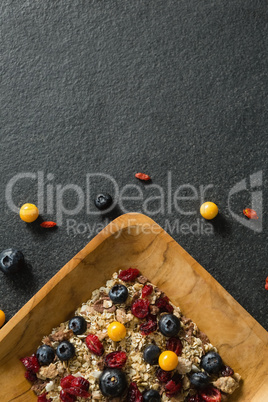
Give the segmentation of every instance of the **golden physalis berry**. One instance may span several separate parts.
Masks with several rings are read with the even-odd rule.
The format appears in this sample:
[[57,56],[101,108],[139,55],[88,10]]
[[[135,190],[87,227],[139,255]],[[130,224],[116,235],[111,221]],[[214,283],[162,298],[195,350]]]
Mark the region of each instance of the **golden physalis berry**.
[[28,223],[30,223],[34,221],[38,218],[39,214],[39,210],[38,209],[35,205],[30,203],[27,203],[23,205],[22,206],[20,209],[20,218],[24,221]]
[[175,369],[177,367],[178,363],[178,357],[175,352],[171,351],[165,351],[161,353],[159,357],[159,365],[162,370],[167,371],[171,371]]
[[203,203],[200,208],[200,213],[202,216],[204,218],[208,220],[214,219],[217,216],[218,212],[218,208],[216,204],[208,201],[208,202]]
[[0,311],[0,327],[2,327],[5,322],[5,314],[1,309]]
[[115,321],[108,325],[107,331],[109,338],[116,342],[117,342],[125,338],[126,334],[126,330],[125,326],[122,323]]

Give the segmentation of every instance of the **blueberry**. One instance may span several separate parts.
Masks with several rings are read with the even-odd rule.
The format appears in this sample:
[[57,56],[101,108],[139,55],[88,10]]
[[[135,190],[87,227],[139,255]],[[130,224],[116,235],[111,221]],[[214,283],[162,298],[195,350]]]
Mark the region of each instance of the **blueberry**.
[[75,348],[73,344],[67,341],[62,341],[58,346],[56,350],[56,353],[59,359],[63,361],[66,361],[72,358],[75,354]]
[[109,368],[110,369],[105,369],[102,373],[99,379],[99,386],[102,393],[105,397],[112,397],[110,398],[122,396],[121,395],[123,394],[127,387],[127,382],[125,374],[121,371],[122,370]]
[[201,362],[201,366],[204,370],[210,374],[217,374],[220,370],[222,367],[222,360],[219,354],[215,352],[209,352],[204,356],[202,357]]
[[180,329],[180,322],[179,318],[172,314],[166,314],[162,316],[159,321],[159,329],[161,333],[165,336],[169,337],[173,337],[177,335]]
[[208,374],[201,372],[197,372],[199,373],[195,373],[190,376],[190,381],[192,385],[199,389],[206,388],[209,383],[209,378]]
[[10,248],[1,252],[0,257],[0,269],[6,274],[12,274],[17,272],[23,267],[24,263],[24,257],[22,252],[18,250]]
[[98,209],[103,210],[109,208],[112,204],[113,201],[111,195],[110,195],[107,193],[103,193],[98,195],[94,201],[95,205]]
[[143,402],[157,402],[161,401],[161,397],[158,391],[151,389],[149,390],[144,392],[143,395]]
[[112,288],[109,292],[109,296],[113,303],[116,304],[124,303],[127,300],[128,296],[128,290],[125,285],[117,284],[112,287]]
[[55,357],[55,352],[53,348],[45,344],[44,344],[37,349],[36,355],[38,360],[41,365],[48,365],[53,362],[53,361]]
[[74,317],[70,319],[68,326],[69,329],[72,330],[75,335],[80,335],[84,333],[86,331],[87,327],[87,323],[85,319],[83,317],[79,316],[74,316]]
[[160,348],[157,345],[151,344],[147,346],[146,346],[143,352],[143,357],[145,361],[151,365],[157,364],[158,363],[158,359],[161,352]]

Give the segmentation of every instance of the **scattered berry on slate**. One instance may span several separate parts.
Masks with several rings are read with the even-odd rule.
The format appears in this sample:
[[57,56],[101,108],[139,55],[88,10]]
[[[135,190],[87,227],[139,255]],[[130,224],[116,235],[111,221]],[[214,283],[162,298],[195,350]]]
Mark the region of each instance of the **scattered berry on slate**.
[[105,397],[108,397],[113,398],[121,396],[123,394],[127,387],[127,381],[124,372],[118,369],[113,369],[109,368],[104,370],[100,376],[99,381],[99,386],[102,393]]
[[170,337],[175,337],[178,333],[180,329],[180,322],[179,318],[172,314],[166,314],[162,316],[159,321],[159,329],[161,333],[165,336]]
[[61,361],[66,361],[72,358],[75,354],[75,348],[73,344],[67,341],[62,341],[58,346],[56,350],[56,353],[58,357]]
[[80,335],[84,333],[86,331],[87,327],[87,323],[85,319],[81,316],[74,316],[74,317],[70,319],[68,326],[69,329],[72,330],[75,335]]
[[106,193],[102,193],[102,194],[97,195],[96,199],[94,201],[96,207],[100,210],[104,210],[109,208],[112,204],[113,200],[110,194]]
[[55,356],[55,352],[53,348],[45,344],[44,344],[37,349],[36,355],[38,360],[41,365],[48,365],[53,362]]
[[23,268],[24,264],[25,263],[23,254],[21,251],[11,248],[5,250],[0,253],[0,269],[3,273],[7,274],[11,274],[15,273],[19,271]]
[[116,284],[111,288],[109,292],[109,296],[113,303],[115,304],[119,304],[123,303],[127,300],[128,296],[128,290],[125,285],[120,284]]

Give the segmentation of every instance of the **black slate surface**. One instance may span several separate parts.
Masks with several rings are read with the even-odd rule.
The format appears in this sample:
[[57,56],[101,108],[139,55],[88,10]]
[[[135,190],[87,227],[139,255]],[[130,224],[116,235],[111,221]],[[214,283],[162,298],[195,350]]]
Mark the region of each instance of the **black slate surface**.
[[[267,304],[268,292],[263,288],[268,275],[266,245],[266,204],[260,205],[261,196],[267,200],[267,91],[267,51],[268,25],[267,2],[243,0],[131,1],[48,1],[2,0],[0,7],[1,33],[1,91],[0,95],[1,165],[1,249],[15,246],[24,252],[29,265],[20,276],[7,277],[0,273],[0,306],[9,319],[70,259],[89,241],[104,224],[124,210],[146,212],[144,202],[157,213],[149,215],[160,224],[230,292],[237,301],[268,330]],[[81,194],[86,194],[86,174],[99,173],[111,175],[121,190],[128,184],[137,184],[145,200],[124,201],[124,208],[116,208],[109,216],[91,215],[84,205],[76,215],[64,214],[57,230],[47,231],[41,229],[38,222],[26,225],[11,208],[6,193],[13,178],[26,172],[33,176],[18,180],[11,191],[14,204],[19,206],[26,202],[38,202],[36,175],[39,171],[39,186],[44,189],[44,205],[43,218],[60,222],[59,193],[69,184],[79,186]],[[208,229],[209,234],[201,233],[201,229],[194,229],[195,233],[186,233],[181,225],[205,225],[198,212],[200,204],[200,186],[210,185],[205,198],[218,203],[221,215]],[[167,209],[168,175],[172,176],[171,194],[184,184],[189,184],[197,190],[196,200],[180,201],[179,207],[194,214],[185,215],[174,207]],[[260,218],[253,231],[231,215],[230,208],[243,219],[242,210],[257,198]],[[90,210],[95,212],[93,200],[98,191],[114,192],[112,182],[100,176],[91,181],[87,203]],[[75,190],[66,189],[63,198],[64,208],[76,208],[78,200]],[[162,187],[165,198],[165,206],[158,213],[159,201],[148,201],[148,197],[160,194],[156,184]],[[151,185],[138,182],[133,175],[138,171],[149,173],[153,179]],[[229,191],[244,178],[247,188],[234,194],[228,207]],[[258,187],[250,188],[250,177],[255,173],[259,179]],[[77,230],[67,230],[72,218]]]

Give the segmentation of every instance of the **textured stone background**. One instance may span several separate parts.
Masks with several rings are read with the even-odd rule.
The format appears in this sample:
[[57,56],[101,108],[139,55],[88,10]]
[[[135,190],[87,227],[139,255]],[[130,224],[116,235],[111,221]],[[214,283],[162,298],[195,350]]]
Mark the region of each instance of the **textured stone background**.
[[[90,233],[67,232],[67,219],[75,219],[76,223],[90,224],[94,235],[98,227],[120,213],[119,207],[109,216],[89,215],[84,207],[76,216],[63,215],[63,224],[51,232],[41,230],[38,222],[27,226],[9,207],[5,197],[6,186],[16,174],[24,172],[44,172],[46,198],[48,183],[55,199],[57,187],[73,183],[86,190],[86,174],[96,172],[110,174],[122,189],[125,184],[137,184],[146,199],[157,192],[152,186],[137,182],[133,173],[143,170],[152,176],[154,184],[162,185],[167,195],[167,173],[171,171],[173,193],[179,185],[190,183],[194,187],[211,184],[206,196],[220,205],[221,217],[215,221],[212,235],[173,233],[173,237],[200,263],[268,330],[267,304],[268,292],[263,288],[268,274],[265,202],[263,210],[263,230],[259,234],[237,222],[230,213],[227,203],[230,188],[245,178],[249,189],[236,194],[231,201],[232,210],[242,217],[242,208],[250,205],[249,176],[262,170],[264,201],[267,178],[267,59],[268,17],[266,0],[216,0],[92,1],[2,0],[0,5],[1,47],[1,90],[0,95],[1,163],[1,249],[12,246],[23,250],[29,266],[21,275],[9,278],[0,273],[0,305],[9,319],[70,259],[89,241]],[[170,214],[167,208],[151,217],[163,226],[177,222],[191,224],[201,220],[198,213],[200,196],[195,201],[182,201],[181,208],[197,211],[188,217],[174,210]],[[37,180],[21,179],[14,187],[12,192],[14,203],[37,202]],[[92,181],[89,207],[94,211],[93,196],[100,191],[114,191],[111,183],[100,178]],[[45,198],[44,219],[58,220],[55,201],[51,200],[51,210],[47,211],[48,204]],[[74,208],[78,199],[73,191],[65,191],[64,202],[66,208]],[[125,202],[125,210],[144,212],[142,201]]]

